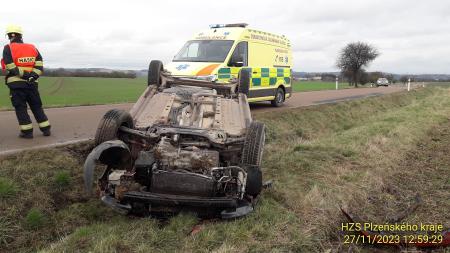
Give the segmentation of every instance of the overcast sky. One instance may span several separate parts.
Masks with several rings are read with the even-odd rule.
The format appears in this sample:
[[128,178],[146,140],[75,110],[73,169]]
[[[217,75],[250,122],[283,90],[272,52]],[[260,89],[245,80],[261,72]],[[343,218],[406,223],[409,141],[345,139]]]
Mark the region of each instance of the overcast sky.
[[[413,1],[409,0],[367,0],[335,1],[331,0],[301,1],[290,0],[267,1],[262,0],[248,1],[239,0],[215,1],[192,0],[188,1],[150,1],[140,0],[118,1],[114,0],[102,1],[89,0],[65,1],[46,0],[34,1],[23,0],[19,3],[3,4],[0,10],[0,26],[3,31],[9,23],[19,24],[24,28],[24,41],[36,44],[41,52],[47,67],[102,67],[122,69],[145,69],[151,59],[160,59],[164,62],[168,62],[192,35],[214,23],[227,23],[246,22],[253,28],[286,35],[292,42],[294,61],[294,70],[311,72],[336,71],[335,62],[339,50],[349,42],[358,41],[368,42],[378,48],[382,55],[370,65],[369,70],[408,74],[435,73],[450,74],[450,0]],[[2,43],[7,43],[6,37],[2,37]]]

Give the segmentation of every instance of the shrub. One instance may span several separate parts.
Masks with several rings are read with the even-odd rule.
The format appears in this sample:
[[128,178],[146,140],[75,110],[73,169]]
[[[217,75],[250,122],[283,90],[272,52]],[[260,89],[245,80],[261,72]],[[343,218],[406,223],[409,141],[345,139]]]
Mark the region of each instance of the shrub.
[[60,188],[64,188],[70,185],[71,178],[70,177],[69,173],[66,171],[60,171],[56,173],[54,177],[54,182],[56,186]]
[[28,212],[28,213],[25,218],[25,222],[27,227],[31,229],[37,229],[41,228],[44,224],[45,220],[45,216],[44,215],[40,210],[33,208]]
[[14,196],[17,192],[17,188],[15,184],[12,180],[1,177],[0,178],[0,198],[4,198]]

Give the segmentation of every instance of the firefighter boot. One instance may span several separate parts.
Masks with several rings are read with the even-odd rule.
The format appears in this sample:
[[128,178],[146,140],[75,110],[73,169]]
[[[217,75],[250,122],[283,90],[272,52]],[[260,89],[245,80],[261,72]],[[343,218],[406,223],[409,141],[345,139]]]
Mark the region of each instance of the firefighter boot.
[[50,126],[48,121],[46,121],[42,123],[39,123],[40,129],[44,136],[50,136],[51,134],[51,130],[50,132],[51,127],[52,126]]
[[51,136],[51,133],[50,128],[45,128],[47,129],[42,129],[42,132],[44,136]]
[[20,138],[29,139],[33,139],[33,132],[31,131],[21,131],[19,135]]

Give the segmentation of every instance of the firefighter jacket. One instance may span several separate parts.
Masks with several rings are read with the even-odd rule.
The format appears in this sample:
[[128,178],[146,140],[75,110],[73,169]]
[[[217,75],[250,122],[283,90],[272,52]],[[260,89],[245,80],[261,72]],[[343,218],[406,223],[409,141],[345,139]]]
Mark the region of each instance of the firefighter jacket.
[[[12,42],[4,47],[3,54],[2,64],[2,68],[8,72],[5,78],[5,82],[9,88],[25,88],[30,86],[29,78],[32,77],[36,81],[43,72],[43,64],[42,57],[39,52],[34,45],[30,44],[26,44],[21,42]],[[34,84],[38,84],[35,81]]]

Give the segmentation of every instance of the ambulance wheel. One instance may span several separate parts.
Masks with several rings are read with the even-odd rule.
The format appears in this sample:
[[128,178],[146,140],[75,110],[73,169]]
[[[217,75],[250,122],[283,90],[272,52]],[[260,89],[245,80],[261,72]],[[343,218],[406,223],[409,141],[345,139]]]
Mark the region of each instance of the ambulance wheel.
[[100,121],[96,133],[94,140],[96,146],[106,141],[117,139],[119,138],[118,131],[121,126],[125,126],[129,128],[134,128],[133,120],[130,114],[124,110],[112,109],[106,113]]
[[261,168],[262,158],[265,141],[265,124],[255,121],[253,121],[250,126],[247,133],[244,144],[241,161],[243,166],[247,173],[246,194],[253,196],[257,195],[261,192],[262,188],[262,175]]
[[244,94],[248,96],[249,92],[251,76],[251,74],[249,69],[241,69],[239,73],[238,88],[238,93],[240,93]]
[[148,85],[156,85],[158,88],[161,84],[161,73],[163,70],[163,64],[161,61],[157,60],[152,60],[149,65],[148,76]]
[[279,87],[276,92],[274,100],[271,101],[272,106],[277,107],[279,107],[284,103],[285,99],[285,93],[283,88]]

